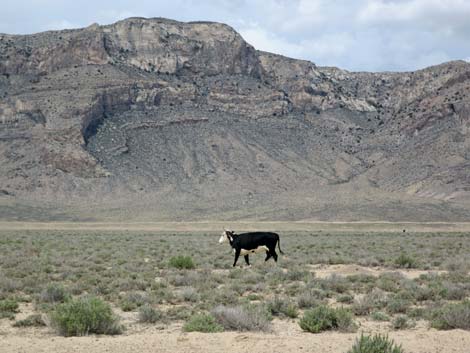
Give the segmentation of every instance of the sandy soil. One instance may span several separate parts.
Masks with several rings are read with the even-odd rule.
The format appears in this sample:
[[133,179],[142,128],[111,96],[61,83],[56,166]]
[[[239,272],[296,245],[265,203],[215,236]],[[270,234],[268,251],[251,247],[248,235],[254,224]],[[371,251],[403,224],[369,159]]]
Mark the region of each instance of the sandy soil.
[[461,330],[441,331],[427,328],[426,323],[419,321],[415,329],[403,331],[390,331],[384,323],[362,322],[361,327],[357,333],[347,333],[329,332],[314,334],[302,332],[297,323],[275,320],[273,324],[273,330],[269,333],[251,333],[229,332],[207,334],[199,333],[182,333],[181,324],[174,324],[163,329],[157,326],[130,326],[125,334],[113,337],[105,336],[72,337],[66,338],[57,336],[48,328],[33,329],[29,328],[25,329],[13,328],[8,320],[0,320],[0,349],[1,353],[38,352],[68,352],[85,352],[89,353],[100,352],[117,352],[121,353],[130,352],[202,352],[227,353],[232,352],[267,353],[304,352],[339,353],[346,353],[361,332],[370,333],[380,332],[386,333],[398,343],[402,344],[406,352],[415,353],[468,353],[470,346],[470,333]]
[[328,265],[320,264],[318,265],[310,265],[309,268],[313,273],[314,271],[316,277],[320,278],[324,278],[328,277],[332,275],[337,275],[348,276],[361,274],[374,276],[378,276],[386,272],[392,272],[399,273],[406,278],[411,279],[419,278],[421,275],[426,274],[432,273],[439,274],[443,274],[447,272],[442,270],[435,270],[431,271],[412,269],[388,269],[380,267],[366,267],[354,264],[348,264]]
[[[174,323],[169,326],[137,324],[137,313],[126,313],[116,310],[127,329],[124,334],[116,336],[60,337],[49,327],[37,328],[12,328],[12,322],[6,319],[0,320],[0,353],[45,352],[59,353],[80,352],[92,353],[115,352],[121,353],[132,352],[201,352],[228,353],[232,352],[267,353],[303,352],[346,353],[361,332],[387,334],[403,347],[408,353],[470,353],[470,333],[462,330],[440,331],[430,329],[426,321],[418,321],[415,328],[396,332],[389,327],[389,323],[368,321],[362,318],[358,320],[360,327],[357,333],[326,332],[318,334],[305,333],[301,330],[296,320],[273,320],[272,331],[268,333],[225,332],[208,334],[198,333],[183,333],[181,323]],[[347,275],[362,273],[377,275],[387,270],[380,268],[369,268],[356,265],[317,265],[311,267],[318,277],[326,277],[332,274]],[[32,304],[22,304],[16,319],[23,319],[33,312]],[[414,278],[428,271],[410,270],[396,270],[407,277]]]
[[287,222],[245,222],[241,221],[235,222],[206,221],[200,222],[137,222],[133,223],[83,222],[10,222],[0,221],[0,229],[5,230],[28,230],[52,229],[59,230],[103,230],[156,231],[191,231],[195,232],[200,231],[221,232],[224,227],[238,231],[260,231],[265,230],[288,231],[338,232],[403,232],[404,229],[407,232],[465,232],[470,231],[470,222],[349,222],[321,222],[309,221]]

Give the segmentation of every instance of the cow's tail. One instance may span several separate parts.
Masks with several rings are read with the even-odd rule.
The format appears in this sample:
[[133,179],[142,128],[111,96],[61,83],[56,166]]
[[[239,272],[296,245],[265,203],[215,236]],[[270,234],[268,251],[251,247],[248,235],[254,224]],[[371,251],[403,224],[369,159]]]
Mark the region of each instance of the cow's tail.
[[280,238],[279,235],[277,241],[279,251],[282,255],[283,254],[285,253],[281,250],[280,245]]

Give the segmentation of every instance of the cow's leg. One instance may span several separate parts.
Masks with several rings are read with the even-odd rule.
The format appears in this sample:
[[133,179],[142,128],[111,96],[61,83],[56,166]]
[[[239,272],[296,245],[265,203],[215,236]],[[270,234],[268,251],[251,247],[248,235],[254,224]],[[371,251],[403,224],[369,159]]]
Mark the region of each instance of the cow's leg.
[[265,261],[268,261],[271,256],[271,255],[270,251],[266,251],[266,256]]
[[245,255],[244,258],[247,265],[248,266],[250,266],[249,259],[249,255]]
[[234,263],[233,262],[233,267],[235,267],[237,262],[240,255],[240,251],[241,251],[240,249],[236,249]]
[[273,259],[274,257],[275,262],[277,262],[278,256],[275,250],[273,250],[272,253]]

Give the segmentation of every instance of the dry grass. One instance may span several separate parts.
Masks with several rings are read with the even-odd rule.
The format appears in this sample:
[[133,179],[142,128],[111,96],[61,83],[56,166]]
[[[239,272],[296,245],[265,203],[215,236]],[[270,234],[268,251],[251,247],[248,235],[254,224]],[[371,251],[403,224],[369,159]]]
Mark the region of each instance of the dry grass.
[[[1,230],[0,238],[0,299],[3,303],[33,301],[36,315],[50,314],[60,303],[92,294],[117,308],[135,313],[136,322],[169,324],[175,321],[185,321],[194,316],[212,313],[218,324],[230,330],[264,330],[269,328],[269,313],[283,320],[300,320],[305,311],[324,305],[345,307],[358,316],[364,316],[366,320],[387,319],[401,327],[399,315],[406,315],[414,319],[438,320],[437,311],[446,307],[444,319],[460,328],[462,319],[454,315],[446,304],[463,300],[470,295],[470,277],[466,271],[470,266],[470,238],[464,233],[371,233],[281,232],[283,255],[276,266],[271,260],[265,264],[263,255],[251,255],[252,268],[232,269],[233,254],[228,246],[217,244],[218,233],[196,232],[141,232],[90,230]],[[381,266],[380,275],[361,274],[333,275],[317,278],[312,265],[333,263],[366,265],[375,264]],[[410,278],[395,268],[400,257],[406,264],[413,262],[423,274]],[[191,258],[194,266],[169,266],[171,258]],[[11,319],[16,313],[5,309],[0,315]],[[402,255],[406,249],[406,260]]]

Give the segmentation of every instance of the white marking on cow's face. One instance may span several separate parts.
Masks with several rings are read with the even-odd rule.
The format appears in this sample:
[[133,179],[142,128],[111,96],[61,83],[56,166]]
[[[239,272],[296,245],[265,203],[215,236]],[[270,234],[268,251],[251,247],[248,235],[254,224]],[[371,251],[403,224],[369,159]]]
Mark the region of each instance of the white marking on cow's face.
[[219,243],[222,243],[226,241],[227,240],[227,236],[226,236],[225,232],[224,232],[219,239]]
[[244,249],[241,249],[240,254],[244,256],[245,255],[251,254],[254,253],[264,252],[270,250],[267,247],[267,246],[262,245],[264,246],[260,246],[255,249],[248,250]]
[[226,241],[227,240],[231,242],[233,239],[231,235],[231,232],[233,235],[233,232],[229,231],[227,231],[227,230],[223,232],[219,240],[219,243],[222,243]]

